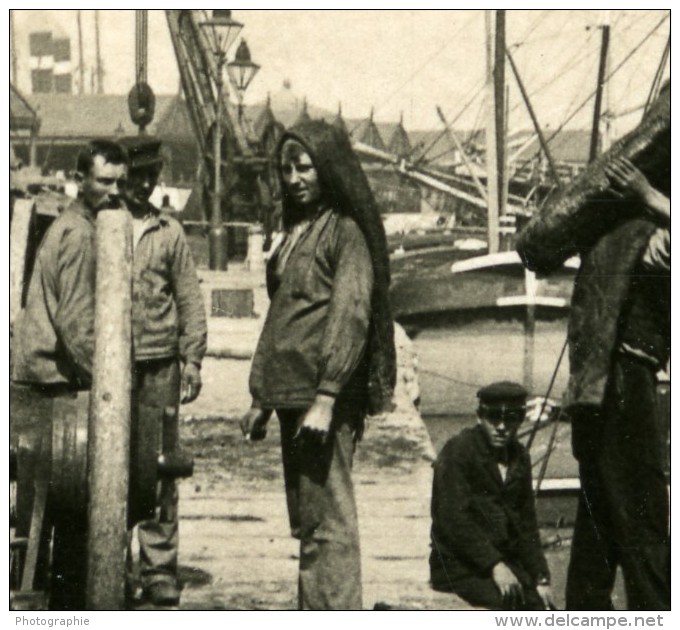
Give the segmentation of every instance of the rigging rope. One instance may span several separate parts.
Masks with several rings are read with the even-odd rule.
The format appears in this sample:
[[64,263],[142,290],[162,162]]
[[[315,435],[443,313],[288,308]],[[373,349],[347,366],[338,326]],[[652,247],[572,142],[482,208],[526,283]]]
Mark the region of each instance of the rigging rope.
[[[373,109],[377,111],[392,99],[400,91],[413,80],[430,61],[435,58],[446,48],[456,41],[457,36],[465,30],[466,30],[474,17],[473,11],[471,17],[462,24],[460,28],[455,31],[454,34],[448,36],[444,44],[437,49],[434,53],[429,56],[410,74],[406,80],[385,97],[381,103]],[[348,132],[351,137],[365,121],[361,120]]]
[[147,83],[148,51],[148,15],[147,10],[135,10],[135,25],[136,41],[135,50],[136,80],[137,83]]
[[[662,25],[668,18],[670,14],[665,14],[661,20],[654,26],[652,30],[643,37],[640,41],[623,59],[606,77],[604,81],[609,81],[633,55],[637,53],[640,49],[647,41]],[[560,125],[546,140],[549,144],[563,129],[589,102],[595,95],[598,90],[594,90]],[[523,169],[540,155],[541,150],[539,150],[523,163],[517,170]]]

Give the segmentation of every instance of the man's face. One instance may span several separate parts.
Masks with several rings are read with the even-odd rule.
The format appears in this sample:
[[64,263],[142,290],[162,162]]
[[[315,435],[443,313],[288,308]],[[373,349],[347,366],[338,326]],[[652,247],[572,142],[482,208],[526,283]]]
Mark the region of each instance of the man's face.
[[515,408],[509,408],[492,410],[479,414],[480,423],[492,446],[497,449],[504,449],[515,438],[517,431],[525,416],[525,410],[522,406]]
[[160,165],[152,165],[145,167],[130,169],[128,173],[127,185],[124,191],[124,196],[129,205],[133,207],[145,206],[157,184],[160,172]]
[[89,208],[96,211],[105,208],[115,208],[120,207],[120,193],[125,186],[127,166],[123,164],[114,164],[106,161],[103,155],[95,155],[92,166],[88,174],[84,175],[80,184],[80,191],[85,205]]
[[291,141],[284,144],[281,154],[281,170],[284,184],[293,198],[299,205],[306,206],[316,203],[321,198],[321,189],[317,171],[311,157],[299,143]]

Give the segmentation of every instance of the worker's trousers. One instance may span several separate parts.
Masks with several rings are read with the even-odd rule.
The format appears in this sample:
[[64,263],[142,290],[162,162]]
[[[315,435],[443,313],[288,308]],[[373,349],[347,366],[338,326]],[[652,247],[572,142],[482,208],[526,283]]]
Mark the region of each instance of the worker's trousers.
[[[179,536],[178,527],[178,495],[175,480],[163,480],[160,484],[158,500],[154,517],[138,523],[138,534],[140,549],[140,576],[142,587],[147,587],[154,583],[164,581],[176,584],[177,576]],[[180,390],[180,374],[178,361],[174,359],[163,359],[151,361],[135,362],[135,389],[140,411],[140,422],[157,421],[157,414],[152,418],[144,418],[144,409],[158,408],[164,410],[162,426],[158,432],[159,439],[158,448],[166,452],[175,449],[178,443],[178,427],[177,418]]]
[[572,441],[574,454],[579,463],[581,488],[567,581],[566,606],[568,610],[609,610],[613,608],[611,597],[618,566],[623,570],[628,610],[670,610],[670,553],[668,527],[668,497],[663,466],[665,442],[661,423],[657,413],[655,371],[637,358],[619,355],[613,361],[603,405],[572,410]]
[[357,513],[351,476],[351,470],[355,445],[355,430],[362,419],[346,404],[336,404],[330,436],[326,443],[305,434],[299,438],[294,437],[306,410],[277,410],[280,421],[283,466],[288,510],[292,535],[300,540],[298,603],[300,609],[313,610],[358,610],[362,608],[361,565]]

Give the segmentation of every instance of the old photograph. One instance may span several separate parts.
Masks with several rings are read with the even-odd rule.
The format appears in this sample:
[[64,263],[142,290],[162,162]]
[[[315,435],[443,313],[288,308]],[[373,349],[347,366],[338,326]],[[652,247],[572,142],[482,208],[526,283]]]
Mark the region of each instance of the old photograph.
[[500,9],[436,10],[18,9],[9,11],[9,427],[10,611],[76,611],[578,611],[586,622],[595,611],[670,611],[670,182],[671,178],[670,9],[538,10]]

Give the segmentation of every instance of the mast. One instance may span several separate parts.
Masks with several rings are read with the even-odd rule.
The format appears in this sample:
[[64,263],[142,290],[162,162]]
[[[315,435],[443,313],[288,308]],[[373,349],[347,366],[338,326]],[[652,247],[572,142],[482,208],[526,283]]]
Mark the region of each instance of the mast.
[[79,94],[83,95],[84,91],[84,80],[85,82],[84,73],[83,48],[82,25],[81,10],[77,10],[78,43],[78,57],[79,79]]
[[14,10],[10,10],[10,37],[11,71],[11,82],[16,85],[18,82],[18,61],[16,49],[16,37],[15,33]]
[[542,149],[547,159],[553,179],[558,189],[561,184],[554,160],[542,130],[528,94],[525,87],[520,74],[509,49],[506,49],[506,54],[519,89],[526,106],[528,112],[537,135]]
[[96,90],[97,94],[103,94],[103,71],[100,46],[100,39],[99,10],[95,10],[95,29],[96,51]]
[[598,154],[599,129],[601,114],[603,94],[606,77],[610,31],[609,19],[608,12],[606,12],[601,26],[602,32],[600,58],[598,72],[597,87],[595,97],[595,102],[593,116],[593,121],[589,157],[589,162],[594,161]]
[[505,147],[506,126],[505,61],[505,10],[492,11],[487,10],[485,14],[487,37],[487,131],[486,135],[487,153],[488,225],[488,253],[495,253],[499,251],[499,216],[505,213],[506,188]]

